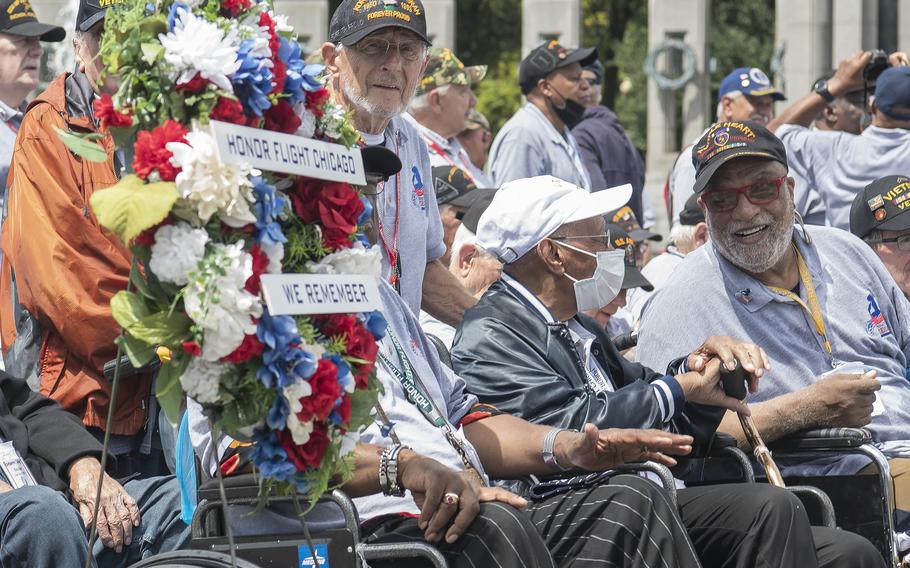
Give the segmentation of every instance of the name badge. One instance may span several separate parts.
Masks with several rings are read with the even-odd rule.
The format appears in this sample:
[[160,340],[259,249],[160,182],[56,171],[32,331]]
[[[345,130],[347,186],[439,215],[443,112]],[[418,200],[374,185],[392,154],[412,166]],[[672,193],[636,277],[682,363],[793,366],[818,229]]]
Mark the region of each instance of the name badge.
[[8,441],[0,444],[0,468],[13,488],[19,488],[27,486],[36,486],[37,484],[28,467],[20,455],[11,442]]

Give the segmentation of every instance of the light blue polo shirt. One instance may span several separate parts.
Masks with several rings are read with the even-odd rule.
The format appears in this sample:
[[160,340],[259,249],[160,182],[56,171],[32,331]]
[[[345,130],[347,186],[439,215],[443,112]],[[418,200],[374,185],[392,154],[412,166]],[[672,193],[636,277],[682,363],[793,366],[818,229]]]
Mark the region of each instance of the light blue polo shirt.
[[576,185],[589,191],[602,188],[592,188],[589,176],[581,159],[577,143],[567,127],[561,134],[533,103],[527,103],[509,119],[496,136],[492,145],[490,155],[490,173],[496,188],[509,181],[543,175],[550,175]]
[[795,125],[782,125],[775,134],[785,143],[790,168],[803,176],[811,186],[816,188],[827,209],[827,219],[830,226],[849,230],[849,212],[855,196],[874,180],[889,175],[910,175],[910,130],[886,128],[871,126],[865,129],[861,135],[839,132],[818,131]]
[[[713,335],[726,335],[753,342],[767,351],[772,369],[761,378],[758,394],[749,395],[748,402],[762,402],[809,386],[833,368],[810,316],[794,301],[777,294],[730,263],[710,243],[689,254],[660,291],[656,293],[642,317],[637,353],[643,364],[658,369],[680,353],[696,349],[704,338]],[[796,242],[808,266],[823,312],[834,357],[841,362],[857,361],[876,371],[883,388],[878,394],[886,413],[874,417],[870,427],[876,442],[886,442],[881,449],[890,455],[910,456],[910,383],[905,377],[910,352],[910,304],[869,246],[848,232],[826,227],[807,227],[813,243],[808,245],[799,230],[794,231]],[[806,301],[805,286],[800,286],[800,296]]]

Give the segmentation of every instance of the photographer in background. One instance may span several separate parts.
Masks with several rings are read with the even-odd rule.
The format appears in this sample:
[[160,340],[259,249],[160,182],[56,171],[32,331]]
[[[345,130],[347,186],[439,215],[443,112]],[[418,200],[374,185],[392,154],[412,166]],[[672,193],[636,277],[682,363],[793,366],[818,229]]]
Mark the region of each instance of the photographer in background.
[[827,219],[830,225],[849,231],[849,213],[854,197],[876,178],[910,171],[910,67],[906,54],[898,52],[887,58],[891,67],[881,71],[876,80],[874,94],[869,101],[871,125],[860,134],[812,130],[808,128],[823,109],[837,98],[864,88],[879,70],[885,66],[880,56],[874,57],[878,52],[859,52],[841,62],[830,80],[817,82],[812,92],[799,99],[769,124],[768,128],[782,140],[787,148],[790,167],[812,180],[827,208]]

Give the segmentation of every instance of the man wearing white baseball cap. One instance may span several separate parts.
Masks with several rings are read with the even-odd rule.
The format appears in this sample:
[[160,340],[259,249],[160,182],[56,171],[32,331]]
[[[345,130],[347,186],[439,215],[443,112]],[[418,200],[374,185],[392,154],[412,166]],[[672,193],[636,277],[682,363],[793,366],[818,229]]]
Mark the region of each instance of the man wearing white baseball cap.
[[[738,359],[750,375],[750,390],[756,390],[758,379],[769,366],[761,348],[726,337],[711,337],[696,351],[671,363],[665,375],[622,358],[600,325],[580,312],[599,309],[611,302],[622,287],[625,271],[625,250],[612,250],[603,215],[623,205],[631,196],[631,186],[626,185],[593,193],[552,177],[544,176],[504,183],[479,221],[476,244],[504,262],[502,278],[491,285],[475,307],[468,310],[455,338],[452,356],[454,369],[481,402],[529,421],[554,427],[550,435],[592,423],[602,428],[659,428],[693,436],[695,451],[710,444],[726,408],[748,413],[742,402],[726,396],[718,382],[720,366]],[[764,484],[691,487],[679,491],[680,517],[700,558],[731,558],[730,566],[752,567],[760,557],[770,566],[806,566],[829,565],[821,560],[843,535],[811,527],[799,500],[784,490]]]

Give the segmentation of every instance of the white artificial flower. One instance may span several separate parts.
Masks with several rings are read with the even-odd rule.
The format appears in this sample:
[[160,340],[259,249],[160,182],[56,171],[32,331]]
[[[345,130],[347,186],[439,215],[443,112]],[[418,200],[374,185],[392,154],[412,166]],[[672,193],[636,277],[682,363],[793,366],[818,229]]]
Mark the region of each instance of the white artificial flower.
[[327,105],[324,112],[321,122],[322,128],[326,136],[333,140],[338,139],[341,135],[341,131],[345,123],[345,111],[336,105]]
[[186,394],[201,404],[213,404],[219,402],[219,390],[221,379],[225,372],[227,364],[207,362],[197,357],[193,357],[180,379],[181,384]]
[[289,404],[290,412],[288,416],[286,425],[292,436],[294,443],[298,445],[302,445],[308,442],[314,426],[312,420],[307,422],[301,422],[296,415],[304,409],[299,399],[312,396],[312,388],[309,382],[301,379],[284,388],[284,395]]
[[317,125],[317,118],[311,111],[306,108],[306,102],[299,102],[294,107],[295,112],[301,120],[301,124],[295,132],[296,135],[306,138],[312,138],[315,133]]
[[177,176],[175,182],[182,199],[189,204],[203,223],[207,223],[212,216],[217,214],[221,221],[229,226],[238,228],[256,221],[256,217],[250,207],[254,200],[253,185],[249,177],[259,175],[258,171],[246,165],[238,165],[224,164],[218,159],[215,140],[207,131],[195,130],[186,135],[187,142],[168,142],[165,147],[172,152],[171,163],[182,170]]
[[310,344],[304,343],[300,346],[302,350],[311,354],[315,360],[321,359],[323,355],[327,352],[326,348],[320,344]]
[[166,225],[158,229],[155,234],[155,242],[151,249],[150,266],[151,270],[161,281],[173,283],[182,286],[188,284],[190,274],[195,271],[198,263],[204,257],[208,234],[205,230],[193,228],[189,223],[179,222],[173,225]]
[[211,253],[202,261],[198,271],[185,289],[184,298],[186,313],[203,330],[202,360],[216,361],[230,354],[239,347],[245,336],[256,332],[256,325],[252,320],[262,315],[262,306],[258,297],[251,294],[244,289],[245,282],[252,274],[252,256],[243,251],[243,240],[233,244],[215,244]]
[[355,242],[352,247],[335,252],[325,256],[318,263],[310,261],[306,266],[308,271],[319,274],[354,274],[372,276],[379,279],[381,272],[381,254],[378,246],[374,245],[366,249],[361,242]]
[[282,263],[284,255],[284,244],[279,242],[274,244],[260,243],[261,250],[269,257],[269,263],[266,272],[270,274],[278,274],[282,273]]
[[352,452],[353,452],[360,440],[360,434],[356,432],[352,432],[348,431],[341,438],[341,444],[339,452],[339,457],[344,457]]
[[275,29],[277,33],[282,34],[289,34],[293,33],[294,29],[289,22],[288,16],[284,14],[276,14],[271,11],[269,13],[271,17],[275,24]]
[[178,17],[173,30],[166,34],[159,34],[158,38],[164,48],[164,59],[172,68],[170,75],[178,83],[189,82],[198,72],[203,79],[208,80],[224,91],[234,92],[229,78],[239,67],[240,63],[237,59],[238,42],[236,36],[231,32],[226,33],[215,24],[198,17],[184,9],[178,9]]

